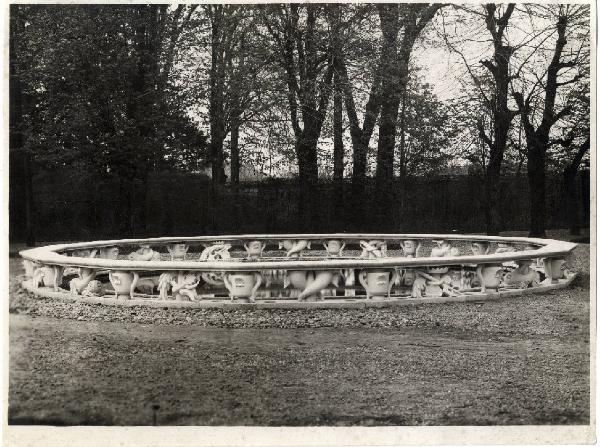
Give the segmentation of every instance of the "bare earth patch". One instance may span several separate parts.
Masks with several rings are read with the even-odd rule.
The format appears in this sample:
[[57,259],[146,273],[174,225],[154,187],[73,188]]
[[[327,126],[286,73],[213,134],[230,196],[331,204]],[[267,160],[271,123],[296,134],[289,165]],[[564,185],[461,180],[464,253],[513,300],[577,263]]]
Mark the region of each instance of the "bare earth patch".
[[582,276],[573,288],[552,293],[477,303],[429,305],[381,309],[224,311],[220,310],[107,307],[32,298],[17,288],[18,261],[11,258],[9,424],[94,425],[161,425],[475,425],[502,424],[588,424],[590,400],[589,365],[589,246],[578,247],[569,263]]

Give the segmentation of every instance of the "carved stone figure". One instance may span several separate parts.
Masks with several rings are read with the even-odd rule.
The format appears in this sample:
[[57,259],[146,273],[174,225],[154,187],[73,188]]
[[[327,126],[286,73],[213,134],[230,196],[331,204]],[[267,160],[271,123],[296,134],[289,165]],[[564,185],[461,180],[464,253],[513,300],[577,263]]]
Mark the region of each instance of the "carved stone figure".
[[33,261],[25,259],[22,262],[23,268],[25,272],[25,276],[31,280],[34,276],[35,271],[40,267],[40,264],[34,261]]
[[[534,261],[534,267],[537,271],[544,272],[544,265],[543,258],[535,258]],[[527,244],[524,249],[527,250],[538,250],[540,247],[537,245],[531,244]]]
[[137,282],[135,288],[140,292],[144,294],[151,295],[153,294],[155,288],[158,287],[159,281],[159,276],[149,276],[145,277],[140,277]]
[[477,286],[478,282],[478,278],[476,276],[476,272],[472,270],[468,269],[462,269],[461,271],[460,290],[464,290],[471,289]]
[[407,287],[412,287],[414,282],[416,278],[416,274],[414,270],[409,268],[408,268],[403,271],[402,278],[402,284]]
[[476,241],[471,243],[471,249],[474,255],[485,255],[489,254],[490,250],[490,246],[489,242],[481,241]]
[[413,258],[418,257],[421,246],[421,242],[414,240],[405,240],[400,242],[400,245],[403,251],[405,257],[409,258]]
[[112,246],[108,246],[110,247],[103,247],[99,249],[99,257],[105,259],[117,259],[119,254],[119,250],[118,247]]
[[367,299],[389,299],[392,288],[396,278],[396,272],[382,269],[377,269],[375,270],[364,270],[359,273],[359,280],[367,294]]
[[[423,283],[419,279],[425,280],[425,289],[421,296],[424,294],[434,296],[459,296],[461,293],[457,290],[460,282],[460,278],[454,274],[458,273],[459,276],[461,272],[453,271],[437,276],[430,275],[422,271],[416,271],[417,277],[413,283],[413,291],[419,291]],[[417,284],[416,289],[415,284]]]
[[258,240],[253,241],[249,241],[248,243],[244,244],[244,248],[245,248],[247,252],[248,258],[258,258],[262,257],[264,249],[266,248],[266,242]]
[[444,275],[441,279],[439,283],[439,287],[440,287],[442,292],[442,296],[449,297],[454,296],[458,296],[461,294],[455,290],[453,284],[453,279],[451,275]]
[[82,296],[91,297],[96,297],[103,296],[105,292],[104,287],[101,281],[97,280],[91,280],[83,290],[81,293]]
[[182,243],[174,243],[167,246],[167,249],[170,255],[170,260],[185,260],[187,252],[189,248],[189,245]]
[[451,287],[457,290],[460,290],[462,286],[462,271],[460,270],[450,270],[448,274],[450,278],[450,283]]
[[355,296],[355,289],[354,291],[353,287],[355,284],[355,273],[354,269],[346,269],[342,270],[342,274],[344,279],[344,283],[347,288],[345,291],[345,296]]
[[34,271],[32,277],[32,283],[34,288],[39,288],[40,286],[47,287],[54,287],[56,280],[56,272],[54,267],[46,266],[38,266]]
[[306,275],[306,286],[298,297],[298,300],[316,300],[323,299],[322,294],[323,289],[332,284],[336,287],[339,287],[339,280],[340,274],[337,272],[329,270],[323,270],[321,271],[309,271]]
[[377,240],[372,240],[370,241],[360,241],[360,245],[363,251],[360,256],[362,258],[366,258],[373,259],[377,258],[386,257],[387,245],[385,241]]
[[444,240],[436,240],[432,241],[438,246],[434,247],[431,252],[431,257],[459,256],[460,252],[458,248],[452,246],[450,241]]
[[79,249],[72,252],[71,251],[71,256],[75,257],[92,258],[96,257],[98,253],[98,249]]
[[285,240],[279,243],[279,248],[287,250],[286,257],[298,257],[302,255],[303,250],[311,247],[311,242],[307,240],[295,240],[297,241],[289,240]]
[[411,297],[414,298],[418,298],[426,296],[427,284],[427,280],[421,276],[417,275],[412,284],[412,288]]
[[497,254],[502,253],[506,253],[515,252],[516,248],[510,243],[506,242],[498,242],[497,244],[497,248],[495,252]]
[[[71,252],[71,256],[74,257],[91,258],[95,258],[98,253],[98,249],[78,249],[80,250],[75,250]],[[68,276],[72,274],[75,274],[82,278],[88,274],[89,269],[85,269],[74,267],[65,267],[63,274],[64,276]]]
[[137,251],[133,252],[128,255],[128,259],[138,261],[160,261],[161,257],[160,258],[160,253],[155,251],[151,248],[149,244],[142,244]]
[[503,277],[503,283],[507,286],[516,286],[520,288],[525,288],[537,286],[540,282],[540,276],[538,272],[531,268],[532,260],[517,260],[518,267],[513,270],[513,271],[505,273]]
[[307,271],[287,271],[284,280],[284,288],[291,286],[295,289],[290,292],[290,297],[297,297],[302,290],[306,287],[307,283]]
[[160,275],[158,283],[159,299],[162,300],[168,300],[168,291],[171,286],[174,279],[173,277],[173,273],[169,272],[165,272]]
[[223,277],[225,286],[228,289],[231,301],[235,299],[244,299],[251,303],[255,302],[255,295],[262,282],[261,274],[257,272],[234,272],[230,273],[225,273]]
[[334,239],[332,239],[323,244],[324,247],[328,254],[333,257],[341,256],[344,248],[346,244],[342,241]]
[[196,274],[192,272],[179,272],[176,280],[171,280],[172,292],[176,301],[194,301],[198,299],[196,288],[199,284],[200,281]]
[[[213,261],[226,260],[231,258],[229,251],[231,244],[219,243],[210,246],[204,249],[199,258],[200,261]],[[207,283],[216,286],[220,286],[224,285],[223,278],[223,274],[219,272],[205,272],[201,274],[202,279]]]
[[82,293],[84,289],[88,286],[89,282],[95,279],[97,273],[95,270],[87,268],[79,268],[79,277],[71,279],[69,283],[69,289],[72,294],[78,294]]

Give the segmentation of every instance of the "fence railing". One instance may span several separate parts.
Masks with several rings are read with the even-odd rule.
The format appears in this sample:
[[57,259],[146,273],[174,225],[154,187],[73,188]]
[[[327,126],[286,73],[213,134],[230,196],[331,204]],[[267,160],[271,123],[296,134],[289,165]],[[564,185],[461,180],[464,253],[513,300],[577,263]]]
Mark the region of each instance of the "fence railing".
[[[233,186],[228,184],[212,190],[208,180],[194,175],[169,173],[152,175],[144,187],[140,182],[127,190],[119,179],[76,173],[47,172],[38,174],[34,180],[34,221],[38,240],[78,240],[104,238],[182,235],[305,232],[303,220],[300,216],[301,188],[296,180],[279,180]],[[311,198],[301,205],[313,219],[312,226],[316,231],[407,232],[482,232],[486,229],[483,180],[475,176],[416,178],[404,183],[393,182],[386,203],[385,229],[377,219],[372,219],[382,207],[373,180],[367,180],[359,217],[351,182],[345,181],[341,184],[325,180],[316,185]],[[506,230],[527,230],[529,226],[529,190],[526,176],[509,176],[501,179],[501,221]],[[546,198],[548,228],[567,228],[570,223],[560,176],[548,176]],[[11,240],[19,240],[24,218],[18,188],[11,188]],[[578,208],[584,223],[589,217],[589,204],[585,191],[579,191]]]

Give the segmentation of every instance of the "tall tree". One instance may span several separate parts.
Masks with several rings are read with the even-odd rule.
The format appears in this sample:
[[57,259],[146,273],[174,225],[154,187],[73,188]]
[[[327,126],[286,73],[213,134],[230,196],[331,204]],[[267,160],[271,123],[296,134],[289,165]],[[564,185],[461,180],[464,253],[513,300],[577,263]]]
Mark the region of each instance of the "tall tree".
[[[581,62],[580,57],[585,53],[581,47],[564,54],[568,41],[568,28],[582,18],[587,19],[589,10],[584,6],[558,5],[556,19],[556,40],[551,59],[547,67],[545,79],[539,78],[528,95],[524,96],[523,92],[515,91],[513,95],[518,105],[521,121],[525,132],[527,148],[527,168],[530,190],[530,235],[536,237],[544,237],[546,221],[546,154],[551,142],[551,129],[560,120],[572,112],[572,105],[567,103],[557,110],[557,97],[560,87],[573,84],[584,75],[579,73],[561,78],[561,71],[578,66]],[[536,111],[532,101],[536,96],[539,86],[542,86],[543,96],[541,103],[541,118],[536,128],[534,115]],[[586,148],[585,144],[580,148]]]
[[511,3],[503,9],[495,4],[486,4],[485,9],[485,22],[493,44],[493,56],[491,60],[482,60],[481,62],[489,71],[493,78],[494,86],[492,96],[486,100],[492,112],[492,118],[493,128],[489,135],[486,131],[482,120],[478,122],[479,135],[489,148],[489,157],[485,173],[487,233],[492,235],[499,234],[501,227],[500,202],[500,173],[512,120],[519,113],[509,108],[508,94],[510,82],[512,78],[509,72],[510,62],[514,49],[506,40],[505,32],[516,5]]
[[199,132],[189,128],[181,103],[169,86],[169,74],[176,51],[178,36],[192,7],[182,6],[170,11],[162,5],[18,5],[19,12],[27,26],[19,28],[18,35],[13,36],[14,46],[27,42],[28,53],[15,52],[17,66],[30,65],[20,76],[21,89],[32,100],[24,103],[22,130],[25,137],[23,145],[44,168],[69,165],[77,172],[87,170],[97,175],[114,176],[121,182],[117,211],[124,235],[131,235],[136,231],[144,231],[145,217],[145,184],[151,172],[173,164],[182,142],[199,141]]
[[[382,86],[381,91],[382,97],[377,156],[376,175],[376,197],[378,197],[378,213],[381,217],[381,225],[389,226],[388,204],[393,194],[392,183],[394,176],[394,159],[399,108],[401,100],[407,87],[409,74],[409,62],[416,40],[424,28],[443,5],[439,4],[419,4],[401,5],[388,3],[378,5],[383,40],[382,53]],[[400,29],[403,37],[398,43]]]
[[[328,19],[336,44],[333,48],[334,52],[334,67],[336,75],[336,84],[342,91],[350,129],[350,133],[353,151],[352,160],[352,206],[353,212],[350,217],[357,229],[361,228],[366,215],[364,207],[365,199],[365,189],[367,173],[367,158],[369,146],[381,108],[381,90],[382,58],[380,53],[373,65],[373,48],[369,41],[376,32],[375,28],[371,23],[370,18],[375,9],[373,5],[356,5],[344,8],[339,5],[328,5]],[[355,91],[362,88],[368,89],[368,95],[365,105],[361,127]],[[349,74],[348,65],[349,60],[354,65],[365,69],[356,71],[353,75]],[[370,72],[372,79],[370,88],[365,86],[364,76]],[[359,50],[365,49],[364,54]],[[345,19],[343,12],[347,12]],[[366,34],[363,30],[370,30]]]
[[300,217],[307,230],[316,226],[318,204],[315,189],[318,179],[318,169],[317,146],[331,95],[334,70],[331,44],[324,31],[323,23],[324,10],[323,6],[310,4],[291,4],[287,5],[273,5],[267,9],[270,13],[264,23],[275,43],[280,65],[284,73],[287,85],[288,103],[291,123],[295,139],[295,150],[297,159],[301,194],[300,201]]

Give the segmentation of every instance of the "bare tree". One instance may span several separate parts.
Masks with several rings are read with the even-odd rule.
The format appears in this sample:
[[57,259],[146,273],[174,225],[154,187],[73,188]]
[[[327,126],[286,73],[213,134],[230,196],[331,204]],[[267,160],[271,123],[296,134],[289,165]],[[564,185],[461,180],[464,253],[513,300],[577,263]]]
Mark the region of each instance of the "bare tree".
[[300,216],[307,230],[316,223],[317,195],[313,192],[318,180],[318,169],[317,146],[331,94],[334,70],[330,40],[325,38],[321,20],[324,15],[324,6],[309,4],[271,5],[264,10],[269,13],[263,23],[273,39],[279,58],[279,64],[284,72],[288,90],[287,94],[291,124],[295,138],[295,150],[297,158],[301,193],[300,202]]
[[[387,190],[387,183],[394,178],[394,154],[399,107],[408,83],[410,57],[417,38],[443,4],[416,4],[402,5],[387,3],[378,5],[381,27],[383,36],[382,61],[381,115],[379,125],[379,133],[376,177],[380,191]],[[400,30],[403,30],[400,42],[398,40]]]
[[[568,103],[557,109],[557,99],[560,87],[574,84],[584,75],[580,73],[561,77],[561,71],[579,66],[585,59],[583,47],[587,39],[582,40],[583,45],[564,54],[568,41],[568,28],[575,25],[582,18],[586,20],[589,13],[586,6],[558,5],[557,10],[555,27],[557,36],[552,55],[544,77],[539,77],[526,97],[522,91],[514,91],[513,96],[518,105],[522,124],[525,131],[527,150],[527,167],[530,190],[530,236],[545,237],[546,199],[546,153],[551,144],[551,130],[554,125],[572,112],[572,105]],[[533,103],[540,95],[543,99],[539,102],[541,110],[541,118],[536,127],[535,120],[536,108]],[[585,151],[586,143],[580,147]],[[586,66],[587,62],[582,64]]]

